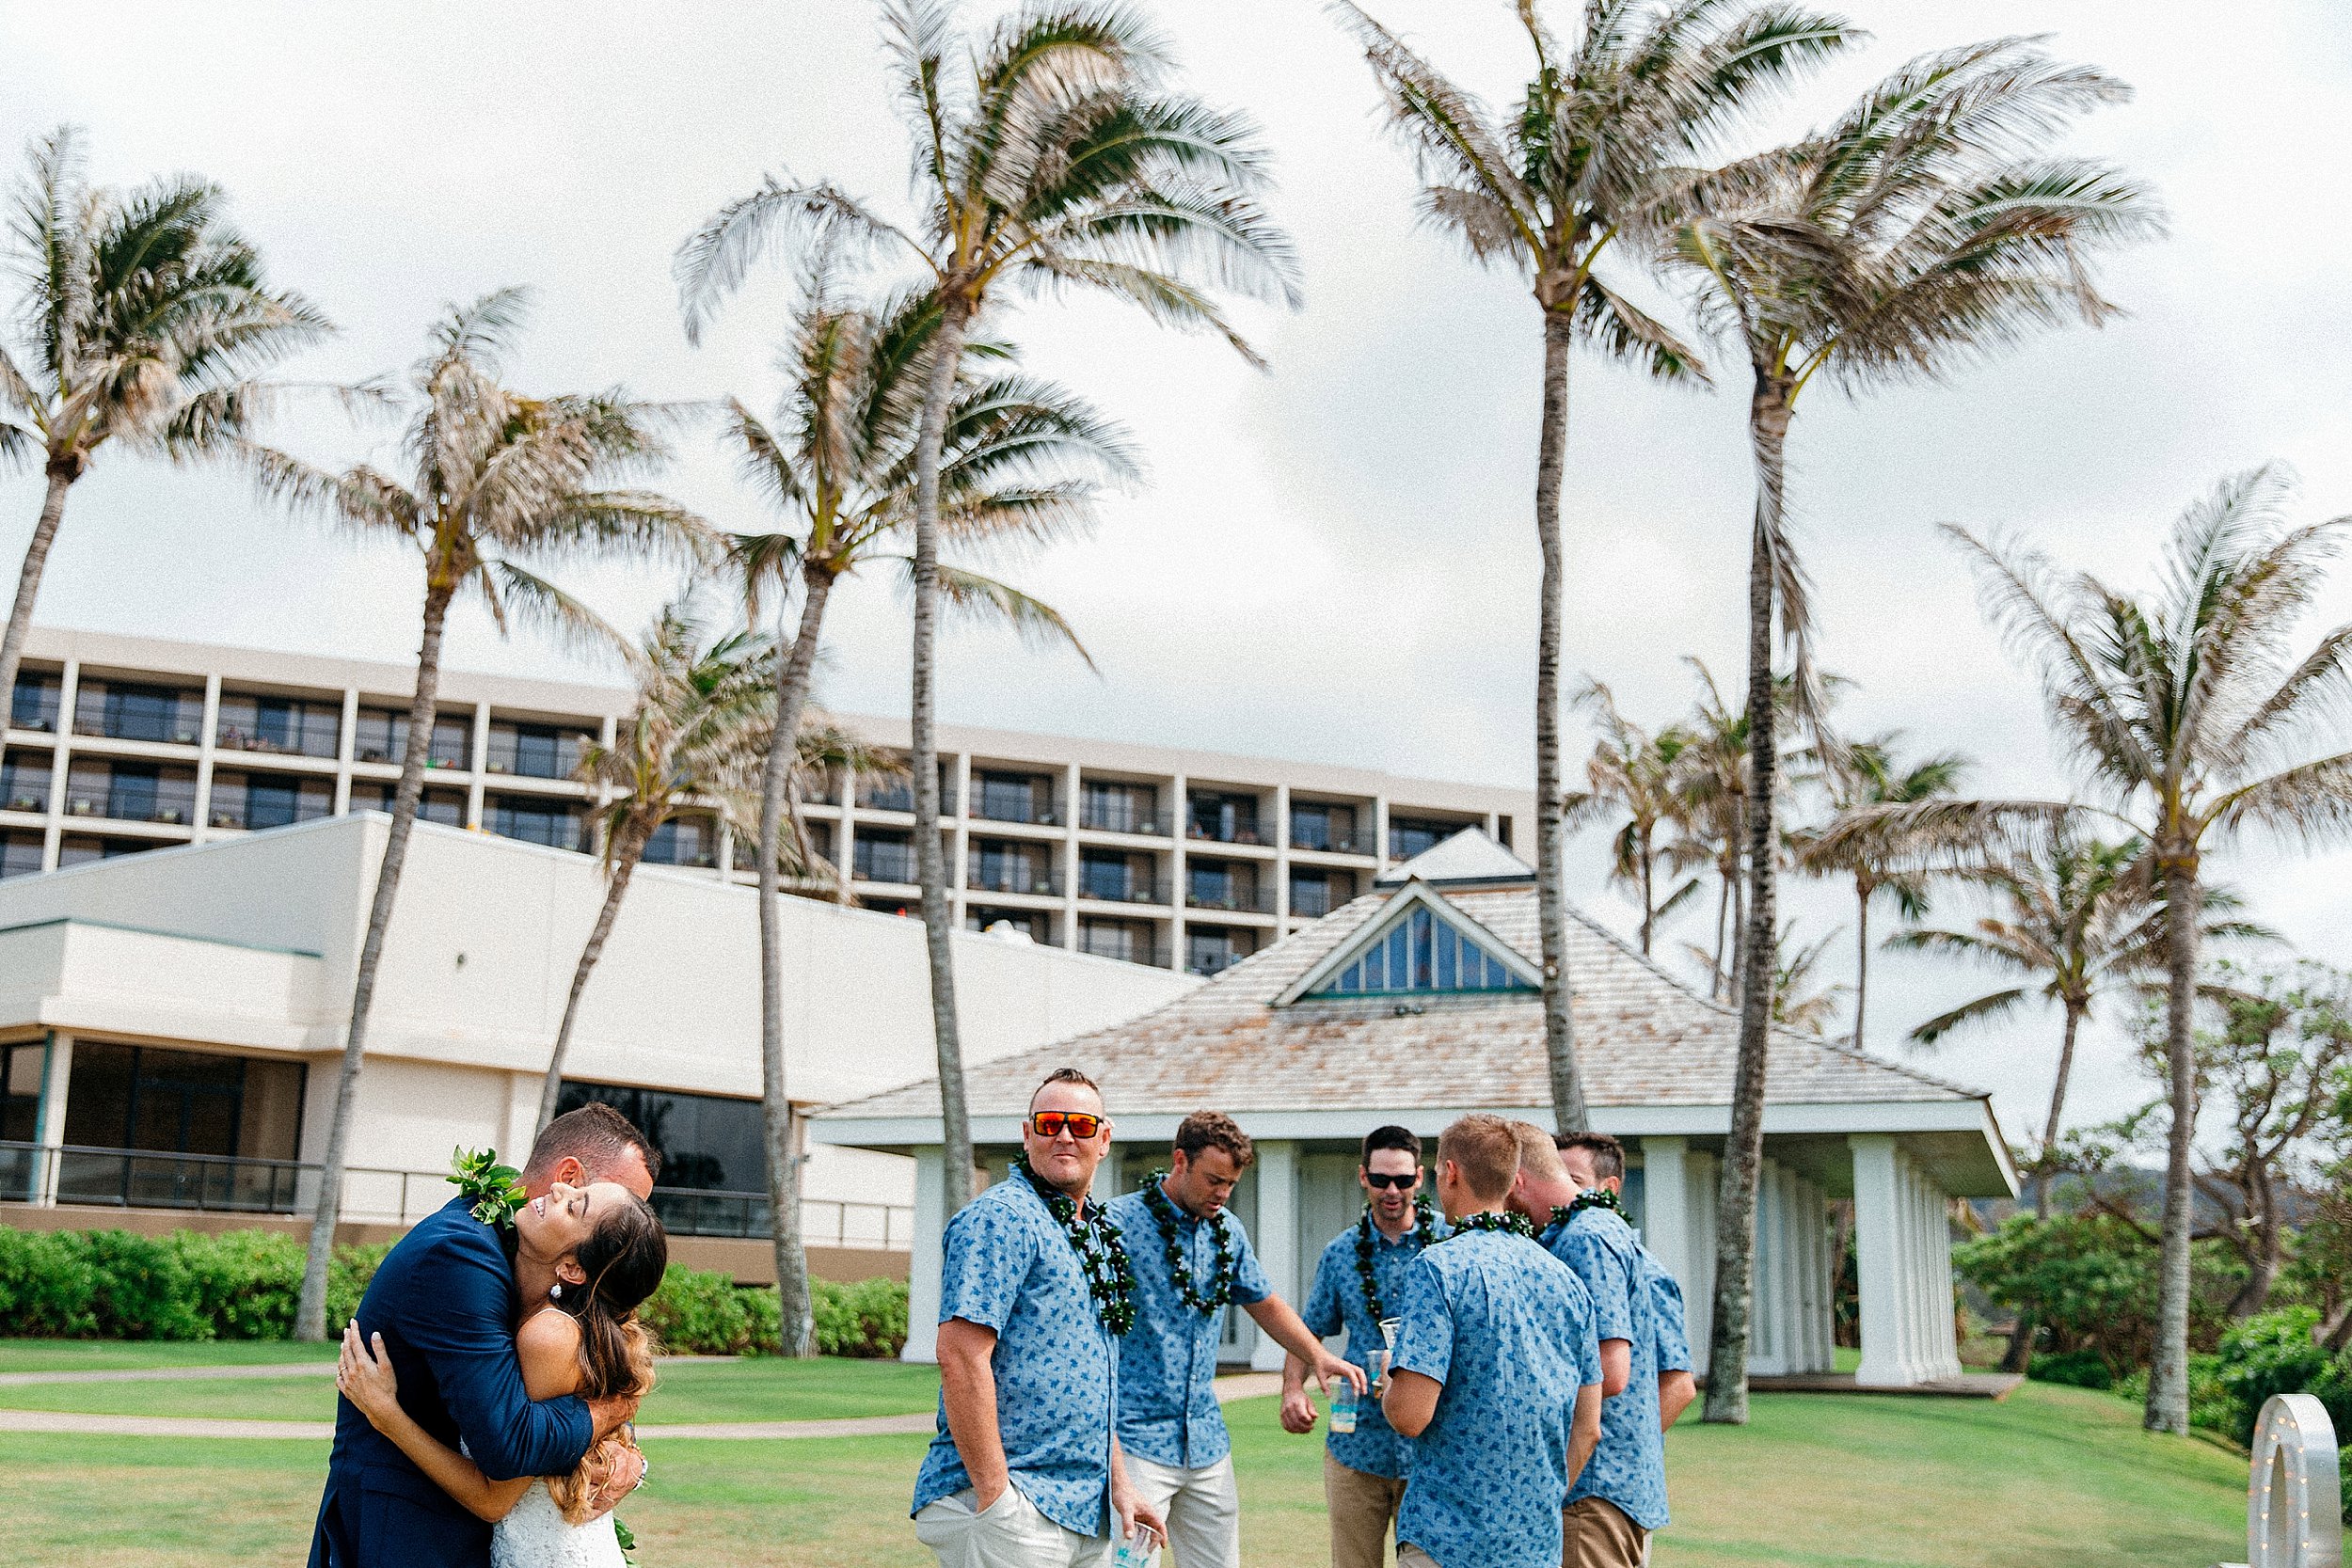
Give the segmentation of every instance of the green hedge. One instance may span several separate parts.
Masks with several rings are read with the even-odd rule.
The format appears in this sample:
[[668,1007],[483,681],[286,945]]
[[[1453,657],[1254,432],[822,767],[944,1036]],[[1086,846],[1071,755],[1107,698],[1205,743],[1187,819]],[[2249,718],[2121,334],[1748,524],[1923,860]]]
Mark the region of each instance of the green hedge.
[[[148,1237],[119,1230],[38,1232],[0,1227],[0,1337],[188,1340],[284,1338],[292,1335],[305,1249],[295,1237],[260,1230]],[[673,1266],[644,1311],[647,1322],[672,1354],[774,1354],[779,1349],[778,1305],[773,1290],[737,1287],[726,1275]],[[904,1282],[877,1279],[849,1286],[812,1281],[816,1349],[824,1355],[895,1357],[907,1337],[908,1295]],[[328,1275],[327,1322],[336,1326],[348,1320],[391,1243],[337,1248]]]
[[[643,1311],[645,1321],[670,1354],[777,1354],[781,1340],[779,1303],[773,1289],[739,1287],[723,1275],[673,1265]],[[909,1292],[904,1281],[875,1279],[846,1286],[819,1280],[811,1281],[815,1348],[819,1354],[870,1358],[895,1356],[906,1341]]]
[[[304,1259],[303,1244],[290,1235],[252,1230],[212,1235],[184,1231],[156,1238],[118,1230],[38,1232],[0,1227],[0,1336],[187,1340],[284,1338],[292,1332]],[[339,1248],[330,1274],[328,1309],[331,1323],[349,1316],[388,1246]]]

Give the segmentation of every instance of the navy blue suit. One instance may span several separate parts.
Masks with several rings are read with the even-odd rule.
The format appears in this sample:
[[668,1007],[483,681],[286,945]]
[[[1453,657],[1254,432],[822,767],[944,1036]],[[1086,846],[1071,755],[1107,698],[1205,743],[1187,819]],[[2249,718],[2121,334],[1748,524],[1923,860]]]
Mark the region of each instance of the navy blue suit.
[[[568,1473],[578,1465],[593,1440],[587,1405],[575,1396],[533,1403],[525,1390],[514,1345],[518,1303],[512,1265],[495,1229],[474,1219],[461,1196],[412,1229],[389,1254],[365,1293],[357,1315],[363,1335],[381,1334],[398,1379],[400,1405],[426,1431],[453,1449],[462,1441],[477,1465],[491,1480]],[[346,1400],[339,1400],[335,1438],[309,1568],[488,1568],[490,1528],[444,1493]]]

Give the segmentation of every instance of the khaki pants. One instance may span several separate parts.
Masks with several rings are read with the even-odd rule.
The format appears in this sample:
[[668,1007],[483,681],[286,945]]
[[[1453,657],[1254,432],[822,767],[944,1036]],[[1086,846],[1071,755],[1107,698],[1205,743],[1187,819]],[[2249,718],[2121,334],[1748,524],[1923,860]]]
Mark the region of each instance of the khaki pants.
[[917,1539],[933,1551],[942,1568],[1096,1568],[1108,1561],[1114,1544],[1105,1538],[1080,1535],[1044,1517],[1016,1485],[1009,1485],[1004,1494],[985,1511],[976,1510],[977,1495],[970,1488],[929,1504],[914,1515]]
[[1397,1568],[1439,1568],[1434,1559],[1416,1545],[1405,1544],[1398,1547],[1397,1560]]
[[1599,1497],[1585,1497],[1563,1510],[1563,1568],[1639,1568],[1645,1560],[1648,1533],[1613,1505]]
[[1239,1535],[1239,1499],[1231,1455],[1211,1465],[1191,1469],[1164,1465],[1127,1454],[1122,1457],[1131,1480],[1141,1497],[1162,1515],[1168,1526],[1169,1553],[1178,1568],[1240,1568]]
[[1327,1448],[1325,1454],[1325,1481],[1330,1530],[1332,1568],[1382,1568],[1386,1544],[1406,1487],[1406,1481],[1359,1472],[1335,1461]]

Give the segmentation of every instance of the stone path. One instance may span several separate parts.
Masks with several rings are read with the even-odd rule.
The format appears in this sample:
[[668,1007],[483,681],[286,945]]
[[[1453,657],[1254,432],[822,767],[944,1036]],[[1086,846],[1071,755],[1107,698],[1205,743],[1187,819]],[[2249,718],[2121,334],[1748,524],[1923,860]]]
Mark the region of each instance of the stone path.
[[[333,1436],[333,1422],[135,1416],[0,1409],[0,1433],[225,1439],[326,1440]],[[927,1412],[863,1418],[765,1422],[642,1424],[638,1430],[641,1440],[693,1439],[732,1441],[778,1440],[928,1433],[935,1430],[935,1415]],[[104,1382],[199,1381],[253,1375],[284,1376],[332,1373],[333,1364],[301,1364],[254,1368],[218,1367],[104,1371],[0,1374],[0,1386]],[[1220,1402],[1279,1393],[1280,1380],[1278,1373],[1255,1372],[1220,1377],[1215,1386]]]

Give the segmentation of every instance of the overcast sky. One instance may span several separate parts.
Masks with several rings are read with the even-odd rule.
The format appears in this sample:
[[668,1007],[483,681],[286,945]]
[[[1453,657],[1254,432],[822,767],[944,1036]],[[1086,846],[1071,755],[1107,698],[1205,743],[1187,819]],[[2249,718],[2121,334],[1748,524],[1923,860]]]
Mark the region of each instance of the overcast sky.
[[[1243,312],[1273,372],[1104,305],[1067,304],[1011,311],[997,324],[1029,357],[1130,424],[1150,457],[1149,487],[1112,504],[1098,536],[1017,569],[1078,626],[1102,671],[977,634],[948,642],[942,709],[951,721],[1354,764],[1410,774],[1527,785],[1536,563],[1530,518],[1539,350],[1534,306],[1516,278],[1482,274],[1411,223],[1408,164],[1376,131],[1371,76],[1312,0],[1156,0],[1197,91],[1258,117],[1278,162],[1274,211],[1298,241],[1309,299],[1300,313]],[[772,169],[828,176],[886,206],[903,201],[903,135],[885,101],[874,8],[861,0],[758,5],[109,5],[88,11],[0,0],[0,144],[14,148],[62,120],[86,126],[100,181],[191,168],[221,181],[278,279],[320,300],[343,329],[292,373],[345,379],[405,367],[443,303],[521,282],[539,297],[517,383],[545,391],[622,383],[646,397],[772,399],[769,362],[791,298],[781,268],[761,274],[696,350],[680,334],[668,261],[693,224]],[[1970,753],[1984,792],[2065,787],[2028,680],[2004,657],[1936,523],[2008,531],[2121,581],[2142,582],[2170,516],[2222,474],[2276,458],[2300,472],[2306,518],[2352,510],[2352,299],[2340,262],[2352,199],[2342,113],[2352,80],[2352,12],[2322,0],[2239,8],[2226,29],[2186,0],[1853,0],[1876,40],[1755,127],[1753,144],[1817,123],[1914,53],[2002,33],[2032,33],[2133,83],[2137,98],[2086,123],[2072,150],[2122,162],[2164,199],[2173,235],[2116,261],[2107,277],[2129,320],[2054,336],[1947,385],[1804,408],[1791,445],[1793,506],[1819,593],[1825,662],[1858,683],[1847,722]],[[1739,681],[1749,487],[1740,395],[1661,391],[1580,359],[1566,495],[1569,660],[1653,725],[1688,704],[1687,654]],[[43,623],[396,660],[412,656],[420,586],[413,564],[262,510],[238,482],[112,457],[77,487],[40,603]],[[1374,9],[1497,103],[1525,78],[1524,45],[1503,0],[1375,0]],[[2348,962],[2346,856],[2302,860],[2253,845],[2218,867],[2311,954]],[[851,711],[905,711],[904,613],[883,581],[835,595],[826,699]],[[2038,1128],[2058,1021],[2037,1011],[1920,1061],[1994,1091],[2013,1137]],[[1870,1045],[1890,1054],[1912,1023],[1989,985],[1982,977],[1891,957],[1874,968]],[[2085,1119],[2112,1116],[2151,1095],[2113,1026],[2093,1038],[2073,1103]],[[611,679],[472,619],[453,630],[453,664]],[[726,527],[760,525],[712,444],[691,441],[669,484]],[[651,573],[572,577],[609,615],[635,625],[672,585]],[[308,455],[346,462],[383,439],[314,419],[281,433]],[[0,478],[0,549],[13,562],[39,503],[36,479]],[[1597,832],[1581,847],[1576,896],[1623,927],[1630,908],[1600,884]],[[1850,904],[1819,888],[1795,897],[1804,934],[1851,933]],[[2306,635],[2352,616],[2348,568]]]

